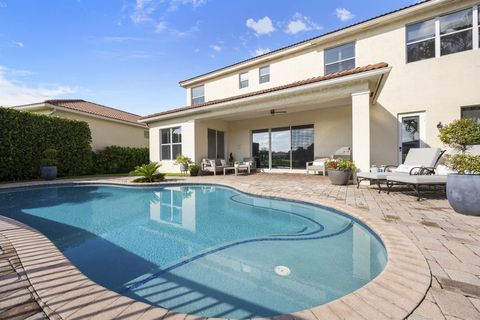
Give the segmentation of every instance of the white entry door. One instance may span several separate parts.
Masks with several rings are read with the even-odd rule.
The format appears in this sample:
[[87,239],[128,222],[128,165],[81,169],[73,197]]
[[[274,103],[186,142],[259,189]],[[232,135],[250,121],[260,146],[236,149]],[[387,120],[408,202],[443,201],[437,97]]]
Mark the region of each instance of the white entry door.
[[425,112],[416,112],[418,113],[398,114],[398,157],[399,163],[403,163],[409,150],[412,148],[418,148],[426,146],[425,142],[426,138],[425,121]]

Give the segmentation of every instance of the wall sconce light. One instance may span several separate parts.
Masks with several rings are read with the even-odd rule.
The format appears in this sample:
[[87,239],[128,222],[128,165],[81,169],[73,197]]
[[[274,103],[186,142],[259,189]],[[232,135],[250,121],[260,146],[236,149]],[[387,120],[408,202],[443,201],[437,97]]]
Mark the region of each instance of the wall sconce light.
[[437,124],[436,128],[437,126],[437,130],[438,128],[439,130],[443,128],[443,123],[442,125],[441,121]]

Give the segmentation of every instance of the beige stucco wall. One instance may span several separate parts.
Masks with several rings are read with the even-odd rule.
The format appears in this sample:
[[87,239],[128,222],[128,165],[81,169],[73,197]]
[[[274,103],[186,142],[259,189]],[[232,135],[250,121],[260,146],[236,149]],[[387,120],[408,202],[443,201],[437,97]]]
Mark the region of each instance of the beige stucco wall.
[[[101,150],[108,146],[114,145],[126,147],[149,147],[149,139],[144,137],[144,132],[149,129],[111,121],[82,115],[81,114],[73,113],[57,110],[51,115],[53,116],[87,122],[91,130],[92,142],[92,148],[95,150]],[[53,111],[51,110],[45,110],[35,111],[35,113],[45,114],[49,114]]]
[[[370,109],[371,164],[395,164],[398,160],[398,115],[413,112],[425,112],[426,137],[424,143],[428,146],[443,147],[437,136],[439,131],[436,126],[440,121],[444,124],[459,118],[461,106],[480,105],[480,51],[477,44],[475,49],[453,54],[406,64],[405,25],[478,4],[474,1],[465,1],[453,1],[424,13],[418,14],[380,26],[376,25],[352,34],[322,42],[317,45],[303,49],[299,52],[268,62],[263,62],[246,69],[205,81],[205,93],[207,101],[259,90],[265,88],[272,87],[315,76],[323,75],[323,63],[324,49],[352,41],[356,41],[356,66],[362,66],[379,62],[387,62],[392,69],[378,100]],[[245,155],[250,147],[248,130],[239,123],[230,122],[228,137],[230,151]],[[270,65],[271,82],[264,84],[258,84],[258,68],[265,65]],[[249,87],[241,90],[238,86],[238,74],[249,71]],[[260,128],[268,127],[269,121],[280,121],[281,116],[275,118],[257,119],[245,123],[255,123]],[[285,125],[294,124],[296,120],[287,115]],[[351,117],[343,120],[330,119],[335,122],[351,121]],[[190,101],[187,89],[187,103]],[[323,121],[323,127],[329,126]],[[316,140],[325,140],[316,136]],[[333,135],[332,139],[340,139]],[[309,113],[303,116],[309,118]],[[336,145],[345,142],[341,140]]]

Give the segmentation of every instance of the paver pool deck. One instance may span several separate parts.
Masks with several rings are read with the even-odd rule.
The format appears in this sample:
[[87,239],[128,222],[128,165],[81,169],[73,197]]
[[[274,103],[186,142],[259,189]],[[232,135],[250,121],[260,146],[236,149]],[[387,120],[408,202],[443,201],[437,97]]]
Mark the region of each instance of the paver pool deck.
[[[215,183],[229,186],[248,193],[292,199],[321,204],[344,211],[367,223],[384,240],[389,256],[389,261],[384,272],[370,283],[351,294],[322,306],[279,318],[326,319],[480,319],[480,218],[457,214],[451,208],[442,192],[428,193],[425,199],[419,202],[411,192],[378,193],[374,186],[332,186],[326,177],[300,174],[271,174],[259,173],[245,176],[224,176],[180,177],[170,178],[164,183]],[[78,271],[56,248],[48,239],[34,230],[7,218],[0,217],[0,319],[7,319],[95,319],[193,319],[197,317],[177,313],[147,305],[119,295],[95,284]],[[128,176],[104,179],[79,179],[8,184],[0,185],[0,189],[50,183],[112,183],[127,184],[132,181]],[[9,290],[3,290],[3,283],[9,283]],[[18,276],[12,278],[12,269]]]

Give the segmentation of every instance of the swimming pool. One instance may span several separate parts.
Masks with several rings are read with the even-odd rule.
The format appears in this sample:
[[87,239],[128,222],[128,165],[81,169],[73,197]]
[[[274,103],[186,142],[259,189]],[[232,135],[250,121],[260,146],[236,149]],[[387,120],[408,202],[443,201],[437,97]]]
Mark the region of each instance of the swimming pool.
[[6,190],[0,192],[0,214],[13,218],[33,227],[45,234],[84,274],[105,287],[138,300],[182,312],[211,317],[245,318],[270,316],[294,312],[323,304],[352,292],[377,276],[383,269],[387,260],[386,250],[379,239],[366,227],[349,216],[333,210],[302,203],[250,196],[229,188],[211,185],[185,185],[154,187],[126,187],[102,185],[64,185],[58,186]]

